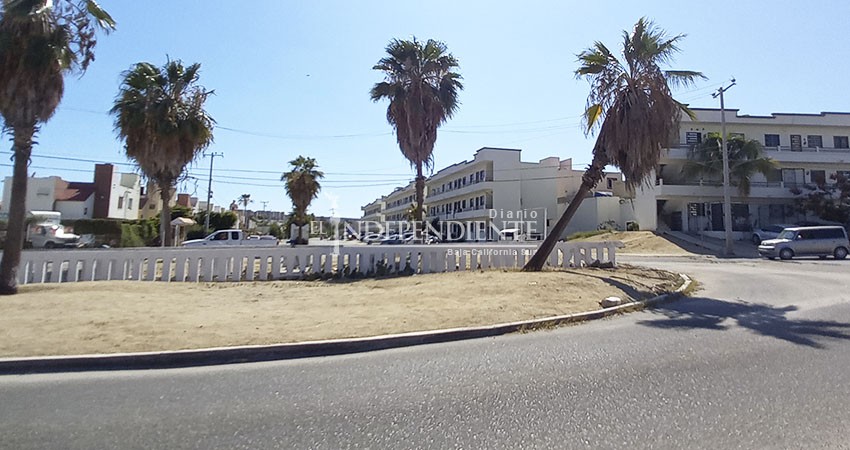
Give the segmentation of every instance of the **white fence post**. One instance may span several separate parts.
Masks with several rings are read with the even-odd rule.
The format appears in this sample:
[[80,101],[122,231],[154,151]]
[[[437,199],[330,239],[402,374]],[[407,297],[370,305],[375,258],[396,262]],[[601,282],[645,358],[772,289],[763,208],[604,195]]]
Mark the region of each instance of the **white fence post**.
[[[123,280],[181,282],[242,281],[292,279],[323,275],[350,276],[358,273],[375,275],[380,264],[386,269],[386,274],[402,273],[409,267],[413,272],[422,274],[487,269],[521,269],[530,255],[537,249],[536,245],[481,243],[483,244],[341,247],[339,254],[333,254],[334,247],[258,247],[203,249],[171,248],[47,250],[30,250],[23,252],[18,275],[19,285],[31,284],[86,281]],[[619,240],[594,243],[559,242],[547,262],[550,267],[579,267],[597,262],[616,265],[616,249],[624,246]]]

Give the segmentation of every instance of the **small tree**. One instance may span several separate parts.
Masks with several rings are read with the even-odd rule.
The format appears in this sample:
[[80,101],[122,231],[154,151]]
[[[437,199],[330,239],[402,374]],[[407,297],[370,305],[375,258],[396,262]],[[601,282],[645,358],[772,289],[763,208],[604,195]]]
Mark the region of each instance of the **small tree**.
[[[775,161],[765,156],[763,147],[758,140],[749,140],[737,135],[729,135],[726,140],[728,155],[730,178],[730,185],[737,186],[739,194],[743,197],[749,196],[752,176],[758,173],[767,176],[778,167]],[[683,168],[683,173],[690,178],[702,176],[715,179],[722,179],[723,159],[720,149],[721,145],[720,133],[709,133],[706,140],[696,147],[693,153]]]
[[319,171],[315,158],[300,156],[288,163],[293,167],[290,171],[282,174],[281,181],[285,181],[285,189],[293,204],[293,212],[290,217],[292,223],[296,224],[299,228],[298,240],[299,244],[304,242],[302,227],[308,222],[307,210],[313,199],[317,198],[321,187],[319,180],[324,177],[323,172]]
[[796,188],[791,191],[798,195],[804,195],[796,200],[796,206],[800,212],[812,214],[825,221],[841,223],[846,226],[850,225],[850,180],[842,174],[830,176],[836,182],[819,185],[805,185],[805,191]]
[[244,225],[244,229],[248,231],[249,225],[248,211],[247,208],[248,204],[253,202],[250,194],[242,194],[237,201],[239,203],[243,206]]

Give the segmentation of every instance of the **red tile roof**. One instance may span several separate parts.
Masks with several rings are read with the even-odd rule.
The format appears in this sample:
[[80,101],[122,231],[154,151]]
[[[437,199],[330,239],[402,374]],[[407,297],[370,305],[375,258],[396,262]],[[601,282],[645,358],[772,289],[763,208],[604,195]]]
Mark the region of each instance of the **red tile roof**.
[[55,189],[55,201],[85,201],[95,193],[95,183],[79,182],[67,182],[63,180],[59,180]]

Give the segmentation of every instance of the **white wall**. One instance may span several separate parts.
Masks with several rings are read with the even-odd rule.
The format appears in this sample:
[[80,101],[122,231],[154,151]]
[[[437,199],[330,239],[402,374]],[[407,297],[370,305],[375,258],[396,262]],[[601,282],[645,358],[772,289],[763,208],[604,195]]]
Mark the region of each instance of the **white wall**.
[[88,219],[92,218],[94,201],[95,196],[94,194],[84,201],[55,201],[55,211],[61,212],[63,220],[67,220]]
[[[139,206],[141,190],[140,183],[140,176],[137,174],[133,174],[113,172],[111,181],[110,202],[107,217],[114,219],[122,219],[135,220],[140,217]],[[121,203],[121,208],[119,208],[119,200]]]
[[[28,178],[27,193],[25,203],[25,209],[28,211],[34,210],[47,211],[52,211],[54,207],[56,185],[60,178],[54,176],[52,177],[32,177]],[[12,183],[12,177],[6,177],[4,182],[3,193],[2,212],[8,215],[8,206],[10,203]]]

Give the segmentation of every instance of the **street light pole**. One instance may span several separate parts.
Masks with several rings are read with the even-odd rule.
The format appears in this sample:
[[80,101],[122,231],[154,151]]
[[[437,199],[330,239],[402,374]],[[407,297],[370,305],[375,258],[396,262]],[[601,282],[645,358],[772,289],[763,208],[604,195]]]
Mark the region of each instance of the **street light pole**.
[[730,175],[728,151],[726,143],[726,126],[725,113],[724,92],[736,84],[736,80],[733,78],[728,86],[719,88],[717,92],[711,95],[716,99],[719,95],[720,100],[721,120],[721,137],[720,142],[723,167],[723,208],[725,245],[724,252],[725,256],[734,256],[732,232],[732,216],[731,205],[730,182]]
[[213,165],[215,157],[224,157],[223,153],[216,153],[214,152],[210,154],[211,158],[208,185],[208,192],[206,209],[205,226],[205,232],[208,232],[210,227],[210,215],[211,207],[212,187],[212,183]]

